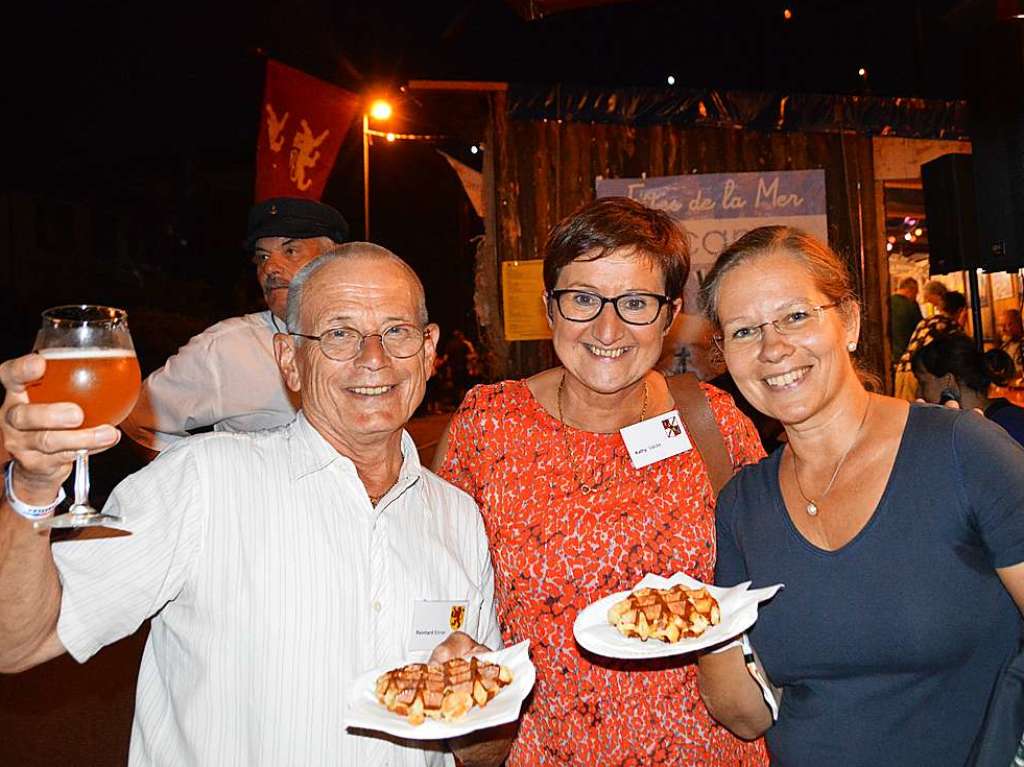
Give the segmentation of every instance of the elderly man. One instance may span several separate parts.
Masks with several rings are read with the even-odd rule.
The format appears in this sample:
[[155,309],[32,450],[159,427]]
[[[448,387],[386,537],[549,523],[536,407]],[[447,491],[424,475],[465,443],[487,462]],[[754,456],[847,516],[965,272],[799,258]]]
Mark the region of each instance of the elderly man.
[[[471,637],[495,648],[501,642],[493,607],[493,578],[482,520],[471,498],[422,467],[404,425],[421,400],[434,359],[439,330],[427,320],[422,284],[405,263],[379,246],[357,243],[340,247],[302,268],[289,291],[289,332],[274,336],[277,359],[288,387],[303,394],[303,408],[294,422],[272,431],[202,434],[182,441],[115,488],[106,509],[125,517],[131,536],[51,544],[27,519],[52,503],[78,449],[103,450],[119,439],[113,426],[78,430],[83,414],[75,404],[30,405],[25,386],[44,374],[45,360],[34,354],[0,365],[0,379],[7,393],[0,415],[5,443],[13,455],[0,514],[0,671],[19,672],[68,651],[80,663],[154,616],[140,672],[130,757],[131,765],[451,765],[443,744],[408,744],[344,731],[343,716],[357,674],[430,653],[416,638],[447,627],[449,612],[421,609],[426,603],[463,606],[464,628],[435,649],[435,658],[480,648]],[[467,765],[499,764],[508,743],[484,741],[455,749]]]
[[894,365],[901,358],[917,325],[923,318],[920,308],[916,300],[919,288],[917,280],[912,277],[906,277],[900,281],[897,290],[890,297],[891,338],[892,346],[892,357]]
[[1018,377],[1024,370],[1024,356],[1022,346],[1022,339],[1024,339],[1024,324],[1022,324],[1021,313],[1019,309],[1003,309],[999,314],[997,327],[1000,343],[999,348],[1007,353],[1013,360]]
[[348,225],[336,209],[313,200],[297,198],[273,198],[257,204],[250,210],[245,248],[252,253],[258,280],[269,310],[220,321],[192,339],[145,381],[136,408],[121,427],[132,440],[150,451],[159,451],[188,435],[189,431],[212,426],[215,431],[250,431],[284,425],[293,419],[300,402],[297,394],[285,387],[274,358],[273,335],[284,325],[288,284],[301,267],[348,238]]

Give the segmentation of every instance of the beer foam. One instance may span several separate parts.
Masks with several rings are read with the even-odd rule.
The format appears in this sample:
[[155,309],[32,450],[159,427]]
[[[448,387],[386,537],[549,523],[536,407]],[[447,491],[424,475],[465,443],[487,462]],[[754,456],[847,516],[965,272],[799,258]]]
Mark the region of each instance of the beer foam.
[[136,357],[135,351],[130,349],[116,349],[89,347],[80,348],[68,347],[58,347],[35,351],[46,359],[87,359]]

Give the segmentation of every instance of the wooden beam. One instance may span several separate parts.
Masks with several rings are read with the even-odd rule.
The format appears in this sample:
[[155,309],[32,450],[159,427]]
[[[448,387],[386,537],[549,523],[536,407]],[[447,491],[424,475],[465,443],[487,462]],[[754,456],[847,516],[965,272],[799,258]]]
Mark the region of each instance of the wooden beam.
[[887,182],[911,180],[911,186],[920,184],[920,165],[947,153],[971,153],[971,142],[961,141],[922,139],[910,139],[895,137],[872,137],[873,165],[876,179]]

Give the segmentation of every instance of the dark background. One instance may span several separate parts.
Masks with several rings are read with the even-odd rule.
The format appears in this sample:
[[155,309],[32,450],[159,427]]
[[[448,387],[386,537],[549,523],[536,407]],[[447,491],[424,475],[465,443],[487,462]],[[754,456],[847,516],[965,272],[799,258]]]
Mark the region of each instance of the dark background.
[[[43,0],[19,8],[20,22],[7,24],[1,136],[6,147],[0,203],[0,280],[10,283],[9,328],[0,345],[4,358],[29,348],[41,308],[64,302],[105,302],[128,307],[144,370],[153,369],[185,339],[217,319],[261,307],[249,264],[239,245],[252,196],[256,139],[267,55],[358,93],[389,91],[398,98],[397,131],[447,134],[437,143],[376,144],[371,151],[373,238],[408,259],[425,279],[432,316],[447,330],[459,325],[472,334],[472,238],[483,230],[437,146],[479,169],[481,162],[468,148],[482,139],[482,117],[456,121],[430,94],[398,92],[407,79],[472,79],[544,84],[555,82],[668,88],[665,77],[675,75],[677,87],[921,96],[948,99],[964,96],[956,28],[942,17],[955,3],[932,0],[710,3],[640,0],[527,20],[500,0],[369,3],[300,0],[293,2],[139,4],[119,1],[74,3]],[[355,236],[362,236],[362,164],[359,126],[352,125],[323,198],[347,216]]]

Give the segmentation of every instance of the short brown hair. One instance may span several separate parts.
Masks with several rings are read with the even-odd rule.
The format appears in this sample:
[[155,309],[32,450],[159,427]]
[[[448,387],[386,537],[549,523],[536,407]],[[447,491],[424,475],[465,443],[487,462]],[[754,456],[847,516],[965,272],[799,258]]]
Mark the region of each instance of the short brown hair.
[[730,271],[740,265],[756,258],[778,252],[793,257],[806,269],[820,291],[831,301],[848,310],[852,305],[857,303],[857,297],[850,272],[843,260],[825,243],[799,229],[777,225],[754,228],[723,250],[700,289],[699,302],[701,310],[714,327],[719,328],[718,307],[718,295],[722,279]]
[[543,249],[543,276],[546,290],[553,291],[561,270],[575,260],[597,260],[626,249],[660,268],[665,280],[665,293],[671,301],[680,298],[689,272],[690,260],[687,239],[679,225],[665,212],[652,209],[626,197],[607,197],[588,203],[558,223],[549,233]]
[[922,291],[925,296],[932,295],[941,300],[944,295],[949,291],[945,284],[938,280],[929,280],[924,286]]

